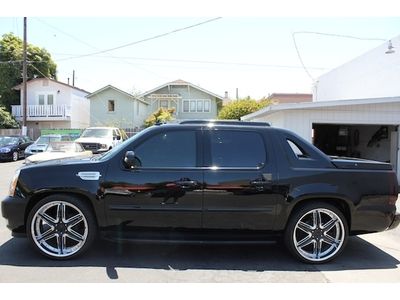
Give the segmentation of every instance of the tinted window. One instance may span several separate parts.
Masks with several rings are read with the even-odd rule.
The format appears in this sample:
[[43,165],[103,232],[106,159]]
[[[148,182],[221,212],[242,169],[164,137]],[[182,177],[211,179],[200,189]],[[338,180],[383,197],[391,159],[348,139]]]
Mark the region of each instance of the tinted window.
[[291,140],[287,140],[287,141],[293,152],[298,158],[303,158],[308,157],[308,155],[302,148],[292,141]]
[[135,154],[140,160],[143,168],[150,167],[196,167],[196,135],[194,131],[172,131],[158,134],[146,140],[135,149]]
[[262,136],[255,132],[231,131],[225,131],[215,130],[211,132],[211,166],[224,167],[248,167],[252,168],[257,167],[261,167],[265,162],[266,156],[265,147],[263,141]]

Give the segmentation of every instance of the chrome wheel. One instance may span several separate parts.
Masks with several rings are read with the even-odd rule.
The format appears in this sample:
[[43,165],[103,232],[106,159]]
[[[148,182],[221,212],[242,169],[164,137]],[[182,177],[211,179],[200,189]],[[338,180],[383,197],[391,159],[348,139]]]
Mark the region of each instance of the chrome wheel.
[[71,256],[80,251],[85,244],[88,236],[88,223],[86,218],[82,211],[76,206],[65,201],[53,201],[45,204],[39,208],[33,216],[30,225],[31,237],[38,249],[48,255],[55,258],[63,258]]
[[14,151],[12,154],[12,159],[13,161],[17,161],[19,158],[18,152]]
[[300,217],[295,226],[293,232],[293,241],[294,247],[300,256],[307,261],[318,262],[322,262],[328,260],[340,251],[344,243],[346,236],[345,226],[341,218],[334,212],[328,209],[322,208],[316,208],[307,212]]

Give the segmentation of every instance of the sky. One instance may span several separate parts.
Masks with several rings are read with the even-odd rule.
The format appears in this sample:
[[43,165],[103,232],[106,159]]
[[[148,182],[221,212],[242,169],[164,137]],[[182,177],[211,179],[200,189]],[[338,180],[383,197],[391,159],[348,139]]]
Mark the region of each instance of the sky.
[[[93,92],[109,84],[131,93],[144,92],[168,82],[180,79],[190,82],[221,96],[227,91],[230,97],[235,98],[237,88],[239,97],[249,96],[256,99],[275,93],[311,93],[313,82],[321,75],[384,43],[391,38],[400,34],[400,17],[320,17],[229,16],[216,19],[211,16],[181,17],[156,16],[108,17],[48,17],[29,16],[28,21],[28,42],[47,49],[58,66],[58,80],[63,82],[72,81],[72,74],[75,69],[75,86]],[[0,20],[0,35],[11,32],[23,38],[23,17],[3,16]],[[93,53],[125,45],[132,43],[132,45],[94,55]],[[364,40],[343,37],[346,35],[373,40]],[[316,32],[334,34],[338,36],[316,34]],[[308,72],[303,67],[299,59],[299,54]]]

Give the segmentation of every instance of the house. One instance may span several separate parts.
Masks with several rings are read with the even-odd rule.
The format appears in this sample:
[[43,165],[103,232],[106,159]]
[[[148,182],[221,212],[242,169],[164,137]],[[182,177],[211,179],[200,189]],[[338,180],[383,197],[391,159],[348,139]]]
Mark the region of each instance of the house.
[[149,105],[149,112],[152,113],[160,108],[174,108],[175,110],[174,116],[177,120],[192,119],[216,119],[220,108],[222,107],[223,97],[222,97],[193,84],[182,80],[177,80],[172,82],[166,83],[142,94],[141,96]]
[[400,179],[399,131],[400,119],[400,77],[400,50],[400,36],[391,40],[396,52],[388,51],[388,42],[321,76],[315,84],[313,92],[313,102],[295,103],[286,103],[269,106],[251,114],[242,117],[243,120],[262,121],[270,122],[274,126],[288,129],[295,132],[328,154],[377,160],[391,163]]
[[90,126],[113,126],[121,128],[139,128],[143,126],[144,121],[147,117],[149,113],[148,110],[149,104],[143,100],[136,97],[111,85],[108,85],[86,96],[90,101]]
[[295,103],[312,102],[312,94],[296,93],[272,93],[265,99],[270,100],[274,103]]
[[[66,128],[64,129],[74,128],[78,129],[88,127],[89,123],[89,100],[85,97],[89,92],[67,84],[62,82],[46,78],[35,78],[27,82],[27,127],[35,129],[49,129]],[[12,105],[12,115],[20,122],[23,116],[23,103],[20,105]],[[21,84],[13,88],[21,91],[21,102],[23,98],[23,86]]]

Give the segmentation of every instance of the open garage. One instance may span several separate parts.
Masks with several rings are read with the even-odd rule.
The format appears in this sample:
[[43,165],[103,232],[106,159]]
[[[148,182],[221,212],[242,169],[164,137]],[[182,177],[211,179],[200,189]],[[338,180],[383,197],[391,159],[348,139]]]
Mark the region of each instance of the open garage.
[[308,141],[311,142],[328,155],[353,157],[376,160],[391,163],[396,171],[400,180],[399,152],[399,134],[398,125],[400,125],[400,97],[395,97],[382,98],[326,101],[306,103],[296,103],[272,105],[256,112],[242,117],[243,120],[260,121],[265,121],[276,127],[285,128],[295,132]]

